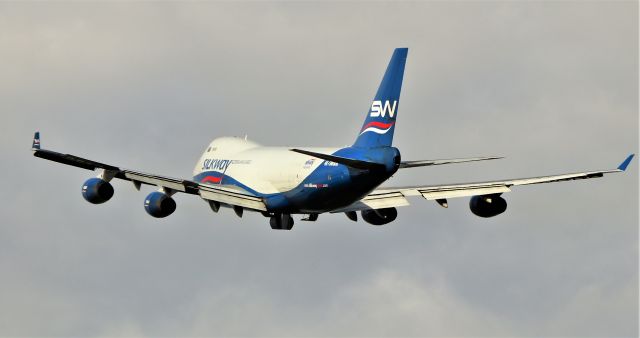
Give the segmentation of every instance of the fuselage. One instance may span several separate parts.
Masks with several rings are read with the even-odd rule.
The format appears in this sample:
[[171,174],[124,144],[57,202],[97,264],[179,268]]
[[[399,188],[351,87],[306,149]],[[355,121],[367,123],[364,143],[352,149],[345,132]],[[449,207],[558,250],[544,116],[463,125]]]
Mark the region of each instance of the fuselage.
[[345,207],[359,200],[389,178],[397,169],[397,165],[400,161],[399,151],[392,147],[381,147],[377,149],[361,149],[352,147],[340,148],[303,148],[315,152],[350,157],[384,164],[384,169],[374,170],[362,170],[291,151],[291,147],[265,147],[246,139],[233,137],[220,137],[211,142],[196,164],[193,174],[194,181],[202,184],[217,185],[242,190],[263,198],[269,212],[286,213],[321,213]]

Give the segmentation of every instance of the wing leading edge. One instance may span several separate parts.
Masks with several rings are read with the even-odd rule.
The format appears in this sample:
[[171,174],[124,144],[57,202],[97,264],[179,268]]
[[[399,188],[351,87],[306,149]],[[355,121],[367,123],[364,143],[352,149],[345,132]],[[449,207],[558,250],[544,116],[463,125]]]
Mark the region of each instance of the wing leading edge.
[[151,185],[170,190],[174,192],[181,192],[195,195],[199,195],[206,200],[262,211],[266,211],[266,206],[261,198],[242,191],[225,187],[216,187],[209,185],[205,185],[189,180],[174,178],[160,175],[145,173],[140,171],[125,169],[115,166],[98,162],[69,154],[65,154],[45,149],[41,149],[40,138],[40,133],[36,132],[34,138],[32,148],[34,156],[60,163],[93,171],[98,170],[102,170],[102,177],[116,178],[132,182],[138,190],[141,184]]
[[436,200],[442,205],[446,207],[446,199],[469,196],[500,194],[511,191],[511,187],[516,186],[595,178],[611,173],[624,172],[635,155],[631,153],[618,167],[614,169],[563,174],[555,175],[494,181],[428,186],[389,187],[375,190],[361,200],[347,207],[332,212],[344,212],[362,210],[405,206],[410,204],[405,197],[416,196],[421,196],[428,200]]

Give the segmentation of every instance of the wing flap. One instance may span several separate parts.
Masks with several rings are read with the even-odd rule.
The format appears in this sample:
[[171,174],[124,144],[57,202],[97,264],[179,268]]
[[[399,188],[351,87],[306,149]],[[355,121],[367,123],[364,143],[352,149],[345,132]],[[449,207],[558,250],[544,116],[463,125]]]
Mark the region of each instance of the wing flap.
[[441,199],[462,197],[466,196],[481,195],[493,194],[509,192],[512,190],[504,185],[499,185],[494,187],[463,187],[460,189],[434,189],[426,190],[420,189],[418,190],[423,197],[428,200],[432,200]]
[[266,211],[266,206],[262,198],[237,192],[231,190],[208,186],[206,185],[200,185],[199,194],[203,199],[216,201],[222,203],[239,206],[246,208],[262,211]]
[[186,180],[182,180],[169,177],[154,175],[125,169],[121,171],[121,175],[116,175],[116,177],[136,182],[167,188],[176,191],[192,194],[197,194],[198,184],[194,182]]
[[370,209],[380,209],[385,208],[407,206],[410,204],[404,195],[400,192],[389,192],[387,193],[371,194],[367,196],[361,200],[354,203],[346,207],[342,208],[332,211],[332,213],[355,211]]

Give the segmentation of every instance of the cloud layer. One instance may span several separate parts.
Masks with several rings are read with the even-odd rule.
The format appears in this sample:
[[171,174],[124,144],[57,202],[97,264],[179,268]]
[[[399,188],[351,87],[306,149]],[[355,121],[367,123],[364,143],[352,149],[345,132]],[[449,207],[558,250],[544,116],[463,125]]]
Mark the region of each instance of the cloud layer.
[[395,139],[405,159],[503,155],[507,160],[408,170],[398,173],[389,184],[444,183],[537,175],[613,167],[638,148],[638,10],[637,2],[449,3],[442,2],[364,3],[284,3],[0,3],[0,84],[2,172],[0,243],[0,336],[638,336],[638,162],[634,161],[626,175],[610,175],[603,179],[518,188],[506,196],[510,210],[495,219],[478,219],[469,212],[465,199],[450,201],[449,210],[419,199],[400,211],[397,222],[379,228],[351,222],[342,215],[322,215],[317,223],[298,222],[291,233],[273,232],[262,216],[250,214],[239,220],[230,211],[213,215],[205,203],[191,196],[177,196],[178,210],[168,219],[154,220],[143,211],[144,192],[138,193],[128,183],[115,183],[116,197],[106,205],[90,206],[80,198],[80,184],[93,173],[34,159],[28,151],[33,130],[42,130],[42,146],[126,167],[186,178],[203,148],[214,136],[247,134],[255,141],[269,145],[338,146],[352,143],[394,47],[410,47]]

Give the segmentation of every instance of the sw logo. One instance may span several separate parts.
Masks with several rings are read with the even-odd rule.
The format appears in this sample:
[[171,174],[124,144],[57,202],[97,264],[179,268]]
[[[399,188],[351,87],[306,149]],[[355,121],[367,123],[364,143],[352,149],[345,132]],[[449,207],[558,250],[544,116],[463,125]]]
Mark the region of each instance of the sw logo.
[[388,100],[386,100],[383,106],[382,101],[377,100],[373,101],[371,106],[370,117],[380,117],[378,116],[384,117],[388,113],[389,117],[392,118],[394,117],[397,105],[397,101],[394,100],[392,106]]

